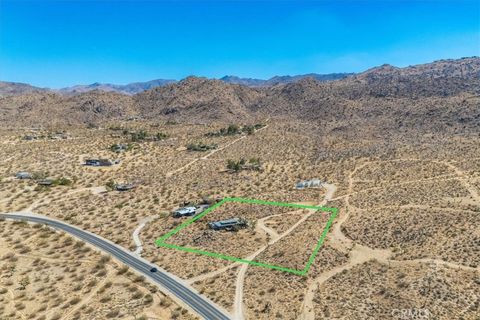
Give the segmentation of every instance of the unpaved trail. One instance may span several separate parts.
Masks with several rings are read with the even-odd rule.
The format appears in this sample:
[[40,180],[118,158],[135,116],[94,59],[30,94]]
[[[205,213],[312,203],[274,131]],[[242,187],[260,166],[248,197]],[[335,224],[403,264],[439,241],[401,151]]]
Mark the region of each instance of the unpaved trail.
[[[70,258],[52,258],[51,256],[38,254],[20,254],[13,250],[14,251],[16,256],[34,260],[36,259],[40,259],[50,261],[57,261],[70,262],[73,260]],[[75,258],[75,261],[89,263],[94,263],[97,261],[90,259],[85,259]],[[22,240],[25,241],[25,239]]]
[[[276,231],[270,228],[265,225],[265,221],[274,217],[286,215],[300,215],[301,211],[291,211],[285,213],[269,215],[269,216],[262,218],[257,221],[257,226],[256,228],[257,232],[261,230],[270,236],[269,244],[276,242],[279,238],[284,236],[278,234]],[[192,283],[216,276],[228,270],[243,264],[242,262],[235,262],[224,267],[213,271],[196,276],[188,279],[187,283],[191,284]],[[299,224],[298,221],[293,230]]]
[[1,287],[7,289],[8,293],[11,296],[10,301],[11,305],[12,303],[12,309],[17,311],[22,319],[27,319],[27,316],[22,312],[15,307],[15,292],[14,292],[10,289],[6,287]]
[[14,158],[14,156],[10,156],[10,157],[0,160],[1,163],[5,163],[9,161]]
[[[277,241],[280,236],[276,231],[268,227],[264,224],[266,220],[275,216],[278,216],[282,214],[278,214],[276,215],[272,215],[259,219],[256,226],[256,232],[261,232],[263,231],[266,235],[270,237],[269,244],[273,242]],[[188,279],[187,282],[190,284],[195,282],[204,280],[220,274],[230,269],[240,265],[245,264],[240,262],[235,262],[220,269],[210,272],[194,277]],[[264,246],[257,251],[248,257],[246,259],[252,259],[264,250],[266,246]]]
[[395,265],[416,264],[420,263],[427,264],[434,264],[438,266],[445,266],[454,269],[459,269],[469,271],[479,271],[480,273],[480,266],[476,267],[471,267],[460,264],[445,261],[437,259],[423,258],[422,259],[402,260],[388,260],[388,263]]
[[[94,187],[88,187],[70,190],[63,195],[65,197],[73,194],[80,193],[85,191],[89,191],[93,194],[99,194],[107,191],[105,187],[103,186],[98,186]],[[30,212],[31,212],[38,207],[41,206],[49,204],[52,200],[51,198],[46,198],[48,199],[37,199],[39,200],[33,202],[29,207],[21,211]]]
[[82,297],[82,299],[71,309],[66,313],[62,315],[61,319],[68,319],[68,317],[76,312],[76,311],[81,309],[86,304],[94,297],[98,295],[98,291],[106,284],[106,282],[113,279],[113,269],[108,266],[106,266],[106,267],[111,270],[108,270],[108,274],[101,282],[96,285],[94,289],[90,291],[90,293]]
[[[311,281],[307,288],[302,306],[302,310],[301,319],[306,320],[315,320],[313,304],[313,299],[318,288],[322,284],[334,275],[351,268],[356,265],[363,263],[370,260],[375,259],[382,262],[386,262],[392,254],[390,250],[381,250],[369,248],[369,247],[353,243],[352,240],[346,237],[341,230],[341,226],[349,218],[349,199],[353,186],[353,175],[359,170],[370,163],[366,162],[361,165],[356,167],[349,175],[349,184],[345,200],[347,209],[340,212],[339,217],[333,227],[331,232],[328,237],[329,245],[338,250],[344,253],[349,253],[349,259],[347,263],[322,273]],[[330,195],[329,199],[333,198]]]
[[142,242],[139,236],[139,234],[146,224],[153,221],[159,217],[155,215],[142,219],[140,222],[137,228],[133,231],[132,235],[136,248],[134,252],[137,256],[141,256],[141,251],[142,253],[143,247]]
[[11,200],[23,193],[25,190],[24,188],[23,190],[19,190],[21,191],[15,193],[9,197],[7,197],[3,199],[0,200],[0,204],[6,203]]
[[235,262],[224,267],[216,270],[193,277],[192,277],[188,279],[184,281],[190,285],[198,281],[200,281],[219,275],[226,271],[242,264],[241,262]]
[[[248,268],[248,264],[242,264],[237,275],[235,291],[235,299],[233,309],[233,320],[237,320],[244,319],[243,296],[244,291],[243,290],[243,286],[246,273]],[[267,248],[267,246],[264,246],[258,250],[247,258],[248,260],[252,260]]]
[[11,296],[10,301],[13,310],[17,310],[17,311],[22,319],[27,319],[26,315],[22,312],[18,310],[17,309],[15,306],[15,295],[14,291],[13,291],[7,287],[0,286],[0,288],[2,288],[6,289],[10,296]]
[[[237,275],[236,286],[235,298],[234,305],[233,319],[236,320],[244,319],[243,296],[245,275],[248,268],[250,264],[242,264]],[[292,232],[299,225],[305,221],[308,217],[316,211],[311,210],[306,214],[287,230],[276,238],[270,240],[268,244],[263,246],[258,250],[254,253],[246,258],[248,260],[252,260],[254,259],[271,245],[275,244],[278,241]]]
[[[228,143],[220,148],[213,150],[206,155],[195,159],[181,167],[172,171],[167,173],[166,176],[167,178],[170,177],[175,174],[184,170],[200,160],[206,160],[214,154],[225,149],[226,148],[248,137],[248,135],[242,135],[242,136]],[[268,126],[269,125],[265,125],[265,126],[257,130],[255,130],[255,134],[267,128]],[[265,121],[267,122],[270,120],[268,119]]]
[[[306,320],[315,320],[313,304],[313,299],[316,291],[322,284],[333,276],[345,270],[351,269],[354,266],[374,259],[382,263],[402,265],[407,264],[430,263],[465,270],[480,270],[480,267],[474,268],[441,260],[435,259],[395,260],[391,260],[392,253],[391,250],[374,249],[355,243],[344,235],[341,229],[342,224],[348,219],[352,206],[349,204],[350,196],[359,192],[352,192],[353,188],[353,177],[358,170],[373,162],[365,162],[353,170],[349,175],[349,185],[346,194],[332,200],[344,199],[346,210],[341,213],[328,238],[330,246],[345,253],[349,253],[349,259],[347,263],[330,270],[321,274],[310,283],[307,290],[302,307],[302,312],[301,319]],[[465,178],[465,173],[450,163],[441,161],[431,161],[446,165],[455,171],[455,175],[450,174],[442,175],[430,178],[411,181],[403,181],[401,185],[425,181],[439,181],[456,179],[461,181],[476,201],[480,201],[479,195],[476,191]],[[376,187],[362,190],[362,192],[367,191],[374,191],[385,187]],[[407,159],[399,159],[395,161],[403,161]],[[421,206],[411,206],[414,207],[423,207]]]
[[[439,210],[453,212],[460,212],[477,213],[476,211],[472,210],[463,209],[459,209],[447,207],[441,207],[426,205],[408,204],[406,205],[383,205],[377,206],[374,208],[379,209],[401,209],[399,208],[406,209],[413,209],[434,210]],[[355,208],[358,210],[362,210],[363,209]]]
[[361,169],[369,164],[369,161],[355,168],[349,175],[349,185],[347,191],[347,195],[345,199],[347,209],[343,211],[339,211],[339,215],[336,222],[333,226],[329,239],[330,239],[330,245],[344,253],[348,251],[352,245],[352,241],[344,235],[341,229],[342,224],[347,220],[349,216],[349,212],[348,207],[350,206],[349,201],[350,196],[353,188],[353,177],[357,171]]
[[[245,276],[249,266],[249,264],[242,264],[239,271],[237,275],[236,285],[235,298],[233,309],[233,320],[243,320],[245,317],[243,302],[244,284]],[[304,214],[305,215],[283,233],[277,237],[271,239],[268,244],[262,247],[246,259],[252,260],[260,254],[270,246],[274,244],[289,234],[293,231],[313,214],[317,211],[314,210],[308,210],[308,213]],[[323,186],[327,191],[323,201],[318,205],[322,206],[328,202],[332,197],[336,190],[336,186],[332,184],[325,183]],[[268,233],[267,227],[262,223],[258,226]],[[267,218],[270,218],[274,215],[261,219],[263,223]],[[295,210],[300,212],[302,210]]]
[[465,173],[457,167],[450,163],[445,161],[432,161],[435,162],[440,163],[445,165],[452,169],[458,177],[458,178],[469,192],[476,202],[480,203],[480,197],[476,189],[469,183]]
[[333,276],[345,270],[350,269],[355,266],[374,259],[387,264],[391,255],[391,250],[386,250],[372,249],[366,246],[355,244],[351,250],[349,255],[349,259],[347,263],[322,273],[311,282],[307,289],[303,304],[303,310],[301,319],[307,320],[314,320],[315,318],[313,304],[313,299],[318,288],[322,284]]
[[273,216],[267,216],[257,221],[257,229],[263,230],[270,238],[270,242],[271,241],[278,239],[280,236],[276,231],[266,226],[265,225],[265,220],[266,220],[272,217]]
[[[444,174],[446,175],[441,175],[429,178],[415,180],[411,180],[403,181],[395,183],[396,186],[398,186],[419,183],[433,181],[441,181],[458,180],[458,176],[454,174]],[[390,185],[386,185],[388,186],[372,187],[363,189],[359,191],[353,191],[338,197],[331,199],[334,200],[338,200],[343,199],[355,194],[374,191],[379,190],[383,190]]]

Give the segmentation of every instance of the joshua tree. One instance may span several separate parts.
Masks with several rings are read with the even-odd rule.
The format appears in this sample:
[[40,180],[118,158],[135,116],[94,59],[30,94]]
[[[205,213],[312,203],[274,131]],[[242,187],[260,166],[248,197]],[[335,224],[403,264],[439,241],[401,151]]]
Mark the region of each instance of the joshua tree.
[[227,135],[234,135],[239,133],[239,127],[236,125],[229,125],[227,129]]
[[241,165],[240,161],[237,161],[229,159],[228,161],[227,159],[227,167],[229,170],[238,171],[241,169]]

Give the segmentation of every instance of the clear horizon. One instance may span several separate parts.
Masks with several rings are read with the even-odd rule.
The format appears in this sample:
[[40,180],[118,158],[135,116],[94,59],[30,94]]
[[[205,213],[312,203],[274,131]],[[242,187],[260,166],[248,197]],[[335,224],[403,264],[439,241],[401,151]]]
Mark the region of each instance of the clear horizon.
[[217,78],[230,75],[246,78],[268,79],[276,75],[320,74],[363,71],[386,63],[399,67],[432,62],[436,60],[480,56],[480,1],[323,1],[319,2],[309,1],[247,1],[205,1],[201,3],[190,1],[60,1],[23,1],[1,0],[0,5],[0,80],[26,83],[41,87],[58,88],[95,83],[123,84],[161,79],[182,79],[190,75]]

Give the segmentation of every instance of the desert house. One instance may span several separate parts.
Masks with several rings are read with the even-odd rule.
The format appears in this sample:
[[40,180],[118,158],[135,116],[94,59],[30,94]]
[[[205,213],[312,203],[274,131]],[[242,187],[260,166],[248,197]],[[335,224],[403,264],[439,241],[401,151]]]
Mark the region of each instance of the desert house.
[[125,143],[119,143],[111,146],[111,150],[114,152],[118,153],[122,152],[127,151],[130,149],[130,145]]
[[136,187],[135,186],[133,183],[120,183],[115,185],[115,190],[120,191],[127,191],[132,189]]
[[319,179],[312,179],[310,180],[305,180],[298,182],[295,186],[296,189],[313,188],[321,187],[322,183]]
[[118,163],[120,162],[117,160],[101,159],[86,159],[84,165],[89,166],[111,166]]
[[32,135],[25,135],[23,138],[23,140],[30,141],[39,139],[37,138],[39,137]]
[[32,174],[28,172],[22,171],[17,173],[16,172],[15,177],[18,179],[32,179]]
[[218,221],[208,223],[208,225],[211,229],[216,230],[238,231],[240,228],[246,228],[248,224],[246,220],[242,218],[232,218],[230,219],[229,219]]
[[51,179],[42,179],[37,181],[37,184],[43,186],[49,186],[53,185],[53,180]]

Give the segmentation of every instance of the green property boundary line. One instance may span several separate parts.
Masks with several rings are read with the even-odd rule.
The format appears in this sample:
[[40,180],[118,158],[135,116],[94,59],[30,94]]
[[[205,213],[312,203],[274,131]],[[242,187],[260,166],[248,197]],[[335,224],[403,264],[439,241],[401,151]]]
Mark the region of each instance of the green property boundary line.
[[[338,213],[338,209],[320,206],[315,206],[278,202],[239,198],[224,198],[223,200],[205,210],[201,213],[186,221],[156,240],[155,243],[158,246],[194,253],[231,261],[244,263],[267,268],[291,273],[302,276],[306,275],[314,261],[315,258],[319,251],[332,224]],[[233,202],[254,204],[278,206],[289,207],[303,209],[310,209],[320,211],[326,211],[332,213],[311,255],[310,256],[304,269],[293,269],[252,260],[248,260],[218,253],[166,243],[166,240],[193,223],[227,202]]]

